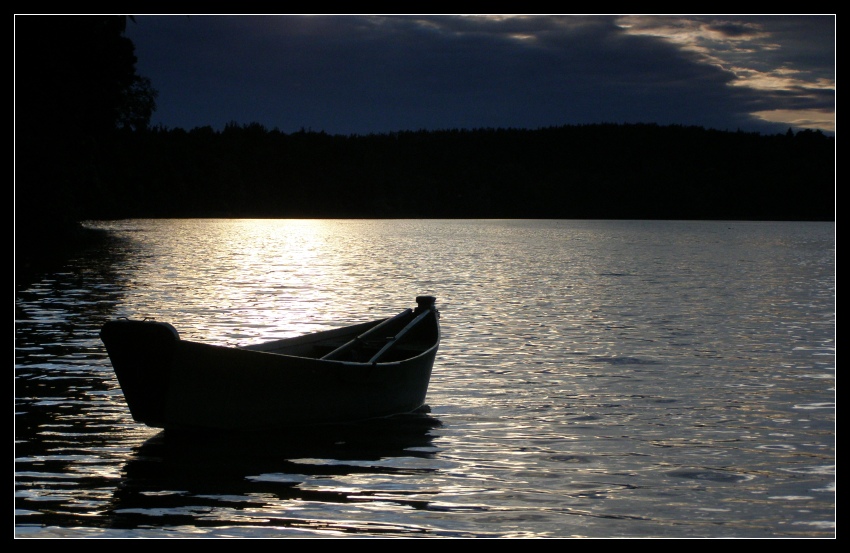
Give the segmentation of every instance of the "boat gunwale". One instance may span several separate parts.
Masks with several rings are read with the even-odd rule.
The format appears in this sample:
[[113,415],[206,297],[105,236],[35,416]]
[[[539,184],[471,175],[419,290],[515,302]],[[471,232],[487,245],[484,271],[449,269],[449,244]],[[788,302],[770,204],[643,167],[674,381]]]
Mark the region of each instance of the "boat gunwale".
[[236,346],[236,349],[269,353],[275,353],[272,351],[266,351],[285,347],[303,345],[307,345],[313,343],[320,343],[332,339],[337,339],[351,335],[356,335],[377,325],[386,320],[388,318],[380,319],[337,328],[326,329],[290,337],[282,338],[259,343],[240,346]]
[[[216,346],[231,349],[297,359],[307,359],[324,363],[337,363],[347,366],[366,366],[399,364],[416,359],[439,347],[441,336],[439,325],[439,313],[435,308],[431,307],[419,312],[409,309],[397,315],[337,328],[318,331],[296,336],[243,346]],[[326,355],[320,357],[276,351],[281,349],[318,344],[332,340],[339,340],[352,337],[352,340],[344,340],[344,344],[338,348],[334,348],[333,353],[353,343],[361,336],[381,327],[387,322],[405,321],[406,326],[395,335],[386,339],[378,354],[368,361],[356,361],[330,358]],[[422,347],[394,346],[395,340],[410,330],[410,326],[424,320],[429,315],[433,317],[432,323],[436,330],[435,340]],[[391,361],[375,360],[391,346],[409,352],[409,356]]]

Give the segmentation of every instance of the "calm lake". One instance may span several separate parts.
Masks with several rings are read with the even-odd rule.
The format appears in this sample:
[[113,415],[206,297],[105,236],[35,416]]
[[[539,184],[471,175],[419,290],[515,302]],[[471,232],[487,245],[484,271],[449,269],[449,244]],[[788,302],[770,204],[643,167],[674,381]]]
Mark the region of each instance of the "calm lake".
[[[90,221],[87,226],[110,230],[108,242],[72,258],[63,269],[16,288],[15,361],[15,536],[19,538],[247,537],[254,538],[420,537],[425,538],[835,538],[835,428],[835,223],[521,220],[181,220]],[[102,323],[117,317],[154,318],[174,324],[183,338],[223,345],[244,345],[397,314],[424,294],[436,296],[444,334],[428,392],[429,414],[363,426],[327,440],[295,435],[171,437],[133,421],[98,333]]]

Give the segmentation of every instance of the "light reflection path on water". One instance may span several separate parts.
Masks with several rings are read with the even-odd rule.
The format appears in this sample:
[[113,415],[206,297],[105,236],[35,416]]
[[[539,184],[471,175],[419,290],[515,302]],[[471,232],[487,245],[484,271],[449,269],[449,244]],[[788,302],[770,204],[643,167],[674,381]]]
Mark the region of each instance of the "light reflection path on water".
[[[830,227],[765,223],[457,221],[172,221],[97,222],[119,235],[108,251],[91,252],[16,294],[16,537],[307,537],[370,536],[437,537],[833,537],[835,529],[834,370],[834,246]],[[416,425],[382,434],[371,430],[326,443],[288,437],[239,444],[220,439],[173,441],[131,421],[96,331],[107,318],[151,316],[174,323],[185,338],[230,345],[253,343],[392,314],[423,293],[436,295],[443,318],[443,344],[427,399],[432,411]]]

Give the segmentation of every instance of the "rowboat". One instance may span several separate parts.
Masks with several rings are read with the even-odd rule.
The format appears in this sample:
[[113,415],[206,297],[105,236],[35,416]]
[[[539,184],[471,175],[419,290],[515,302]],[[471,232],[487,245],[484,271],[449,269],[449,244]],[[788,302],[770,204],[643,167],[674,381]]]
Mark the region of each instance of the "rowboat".
[[240,347],[222,346],[181,339],[176,329],[169,323],[152,320],[114,319],[103,324],[100,334],[133,419],[153,428],[188,430],[263,431],[318,425],[342,424],[411,413],[423,409],[433,367],[441,338],[439,315],[434,296],[417,296],[417,308],[409,308],[391,317],[274,341]]

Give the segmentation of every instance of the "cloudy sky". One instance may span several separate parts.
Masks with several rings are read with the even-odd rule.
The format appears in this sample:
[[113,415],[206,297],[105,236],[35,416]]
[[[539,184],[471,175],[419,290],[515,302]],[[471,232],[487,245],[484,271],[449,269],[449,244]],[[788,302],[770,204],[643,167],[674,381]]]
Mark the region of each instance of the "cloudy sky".
[[240,15],[135,15],[126,32],[136,45],[137,73],[150,78],[159,95],[152,124],[189,129],[208,125],[220,130],[226,123],[257,123],[289,133],[302,129],[339,134],[363,134],[425,129],[524,128],[602,123],[645,123],[693,125],[721,130],[773,133],[810,128],[835,133],[835,14],[817,15]]

